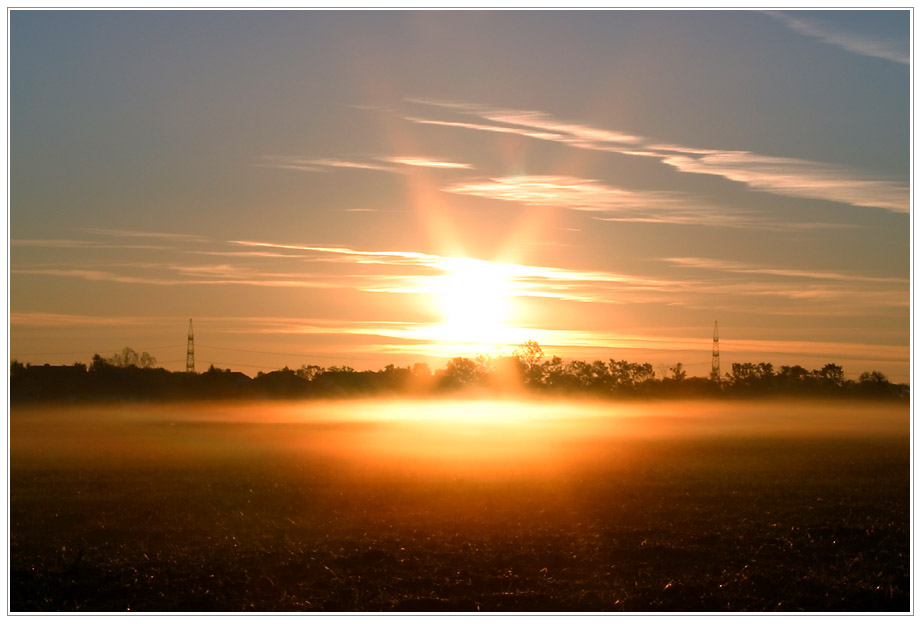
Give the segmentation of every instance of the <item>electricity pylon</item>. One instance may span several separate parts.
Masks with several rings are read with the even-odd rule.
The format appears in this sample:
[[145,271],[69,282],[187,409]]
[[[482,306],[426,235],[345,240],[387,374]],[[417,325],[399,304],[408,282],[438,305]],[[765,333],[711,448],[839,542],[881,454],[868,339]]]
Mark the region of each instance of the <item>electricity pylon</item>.
[[720,381],[719,343],[718,324],[715,319],[713,338],[712,357],[711,378],[714,381]]
[[192,319],[190,317],[189,325],[187,346],[186,369],[187,374],[195,371],[194,364],[194,340]]

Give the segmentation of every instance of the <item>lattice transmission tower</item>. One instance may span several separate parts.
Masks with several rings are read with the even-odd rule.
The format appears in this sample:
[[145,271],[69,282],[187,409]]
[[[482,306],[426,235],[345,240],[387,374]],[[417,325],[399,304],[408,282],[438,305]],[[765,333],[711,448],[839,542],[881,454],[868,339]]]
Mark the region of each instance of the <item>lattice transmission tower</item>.
[[712,356],[711,379],[715,381],[720,381],[720,368],[718,324],[716,319],[714,325],[713,339]]
[[192,318],[190,318],[189,324],[187,345],[186,366],[186,372],[190,373],[195,371],[194,360],[194,339]]

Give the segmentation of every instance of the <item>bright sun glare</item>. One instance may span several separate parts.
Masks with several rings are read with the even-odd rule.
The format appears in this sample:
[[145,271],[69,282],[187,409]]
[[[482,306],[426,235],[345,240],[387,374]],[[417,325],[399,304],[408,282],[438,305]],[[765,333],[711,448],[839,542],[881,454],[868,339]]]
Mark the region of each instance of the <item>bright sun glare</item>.
[[493,346],[507,342],[510,287],[502,265],[472,258],[449,258],[439,264],[445,274],[437,278],[435,290],[440,299],[443,323],[438,330],[442,341]]

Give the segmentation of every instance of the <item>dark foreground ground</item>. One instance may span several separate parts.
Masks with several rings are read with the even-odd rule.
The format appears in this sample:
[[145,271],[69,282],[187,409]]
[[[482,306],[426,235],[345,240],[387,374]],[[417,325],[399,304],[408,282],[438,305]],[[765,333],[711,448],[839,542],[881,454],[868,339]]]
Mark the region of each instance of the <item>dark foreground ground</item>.
[[315,415],[300,422],[293,407],[270,422],[247,422],[214,407],[200,420],[192,407],[22,409],[11,414],[10,541],[10,611],[631,611],[908,611],[910,607],[910,452],[907,406],[832,406],[816,424],[801,405],[803,428],[776,419],[763,429],[758,420],[792,407],[721,406],[720,420],[692,415],[681,421],[668,413],[683,406],[640,407],[647,413],[545,427],[539,435],[524,421],[501,426],[453,422],[439,428],[384,422],[326,420]]

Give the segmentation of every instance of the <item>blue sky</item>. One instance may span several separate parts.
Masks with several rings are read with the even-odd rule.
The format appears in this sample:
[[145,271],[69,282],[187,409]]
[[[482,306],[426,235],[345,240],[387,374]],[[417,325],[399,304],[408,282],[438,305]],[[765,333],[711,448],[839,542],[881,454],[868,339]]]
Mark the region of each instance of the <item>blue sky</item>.
[[910,14],[904,11],[13,11],[10,23],[10,357],[35,362],[70,363],[130,346],[151,352],[168,369],[184,367],[187,319],[195,319],[197,368],[212,364],[247,372],[310,363],[370,368],[424,361],[440,367],[450,355],[506,352],[523,339],[538,339],[548,356],[649,361],[659,368],[680,361],[695,375],[708,373],[713,322],[720,322],[722,362],[759,361],[815,367],[837,361],[850,377],[874,368],[901,382],[909,380],[910,284]]

